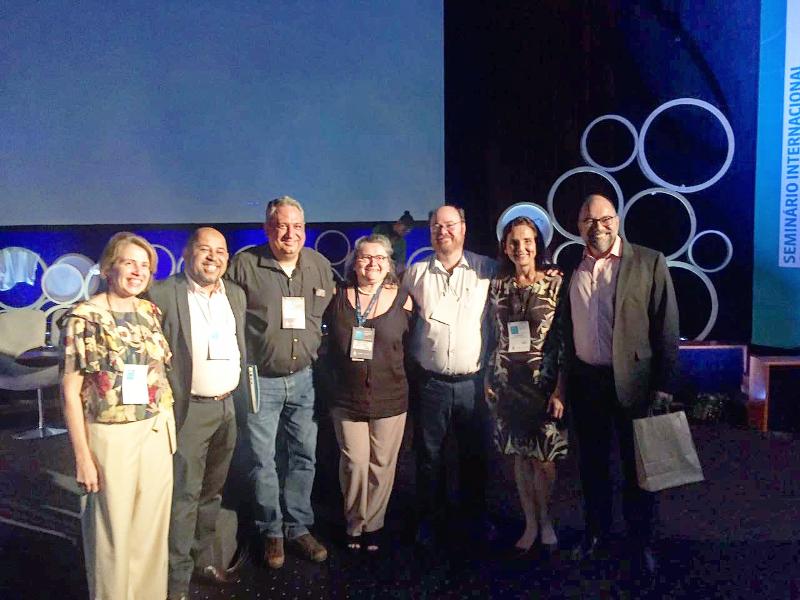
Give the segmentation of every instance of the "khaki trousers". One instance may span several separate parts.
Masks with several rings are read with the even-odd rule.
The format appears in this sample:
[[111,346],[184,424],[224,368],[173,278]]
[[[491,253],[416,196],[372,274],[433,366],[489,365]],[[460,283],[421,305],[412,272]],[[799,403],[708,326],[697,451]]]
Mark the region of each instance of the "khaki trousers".
[[174,419],[170,414],[127,424],[87,424],[89,445],[99,471],[100,492],[84,496],[82,503],[82,526],[84,551],[90,596],[94,600],[161,600],[167,595],[167,545],[172,487],[172,453],[174,449]]
[[402,442],[407,413],[391,417],[364,421],[347,420],[339,409],[333,409],[332,418],[338,443],[340,447],[339,478],[343,495],[347,535],[359,537],[362,533],[376,531],[384,527],[384,519],[394,482],[398,454]]

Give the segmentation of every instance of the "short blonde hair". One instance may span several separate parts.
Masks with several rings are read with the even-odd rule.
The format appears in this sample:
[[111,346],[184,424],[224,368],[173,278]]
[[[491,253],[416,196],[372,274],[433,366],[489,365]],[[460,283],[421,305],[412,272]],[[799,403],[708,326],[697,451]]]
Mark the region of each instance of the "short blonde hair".
[[119,258],[122,248],[128,244],[133,244],[140,247],[147,253],[150,266],[150,276],[145,290],[149,289],[152,283],[157,267],[158,260],[156,251],[150,243],[144,238],[131,232],[123,231],[113,235],[107,243],[102,252],[99,263],[100,273],[105,276]]

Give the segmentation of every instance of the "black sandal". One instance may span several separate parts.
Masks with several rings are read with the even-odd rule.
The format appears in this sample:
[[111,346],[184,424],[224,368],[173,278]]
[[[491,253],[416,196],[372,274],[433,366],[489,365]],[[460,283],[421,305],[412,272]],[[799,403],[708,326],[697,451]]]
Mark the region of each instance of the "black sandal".
[[372,532],[364,532],[363,536],[364,540],[363,546],[368,554],[377,554],[381,549],[381,530],[377,530]]
[[346,543],[345,547],[349,552],[356,553],[360,552],[362,548],[361,542],[362,538],[361,536],[354,536],[346,535]]

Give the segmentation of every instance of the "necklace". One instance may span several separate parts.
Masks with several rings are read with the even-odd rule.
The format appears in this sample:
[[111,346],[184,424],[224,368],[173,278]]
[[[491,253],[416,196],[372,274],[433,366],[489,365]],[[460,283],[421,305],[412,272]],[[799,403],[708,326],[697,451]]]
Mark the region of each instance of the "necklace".
[[[360,286],[356,286],[357,291],[362,294],[365,295],[370,296],[375,294],[377,292],[367,292],[363,290],[362,290]],[[380,289],[380,286],[377,288]]]
[[115,312],[136,312],[136,310],[138,303],[135,299],[131,301],[131,307],[129,311],[121,310],[115,311],[110,302],[110,297],[108,293],[106,293],[106,302],[110,311]]
[[518,274],[514,276],[514,280],[517,285],[521,287],[527,287],[536,283],[539,279],[539,272],[534,272],[533,276],[529,277],[523,274]]

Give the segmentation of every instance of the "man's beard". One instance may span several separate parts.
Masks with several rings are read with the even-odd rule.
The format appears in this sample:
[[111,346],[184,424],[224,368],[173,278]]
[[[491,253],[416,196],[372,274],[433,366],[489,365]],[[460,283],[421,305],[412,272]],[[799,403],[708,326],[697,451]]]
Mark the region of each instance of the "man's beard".
[[599,234],[590,234],[588,242],[590,247],[598,254],[603,254],[609,250],[613,243],[613,239],[611,235],[598,233]]

